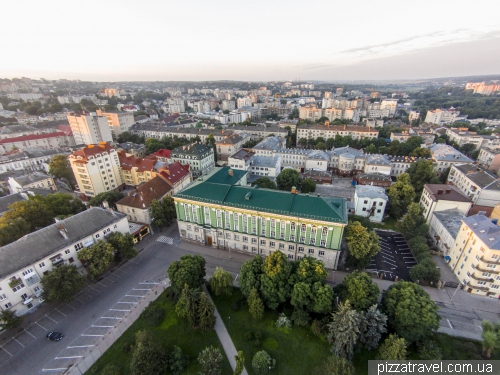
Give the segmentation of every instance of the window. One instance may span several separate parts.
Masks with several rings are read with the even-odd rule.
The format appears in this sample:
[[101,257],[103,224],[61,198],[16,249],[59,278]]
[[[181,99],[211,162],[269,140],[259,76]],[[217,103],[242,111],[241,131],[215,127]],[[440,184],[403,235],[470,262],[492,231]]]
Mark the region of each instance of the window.
[[8,309],[12,307],[12,303],[8,302],[9,303],[5,304],[5,308]]
[[310,249],[312,248],[308,249],[308,254],[314,254],[314,249]]
[[316,240],[314,239],[316,238],[310,238],[310,243],[311,245],[315,245]]
[[32,268],[31,268],[29,269],[28,269],[24,271],[23,271],[22,275],[25,276],[26,276],[34,272]]
[[275,226],[275,220],[273,219],[272,218],[270,222],[271,228],[274,228]]
[[248,246],[247,245],[243,245],[243,250],[248,251]]
[[319,251],[319,256],[324,256],[325,252],[322,250]]
[[305,236],[301,236],[299,240],[300,243],[305,243]]
[[480,259],[478,255],[476,255],[475,258],[477,261],[480,261]]
[[322,230],[322,236],[326,236],[328,233],[328,229],[327,227],[323,227]]
[[244,236],[242,238],[243,242],[248,242],[248,237]]
[[187,230],[191,230],[192,229],[191,225],[187,225]]
[[491,289],[499,289],[500,287],[500,285],[493,285],[492,284]]
[[295,231],[296,226],[295,222],[291,222],[290,226],[290,230],[293,231]]
[[321,240],[320,242],[320,246],[325,247],[326,245],[326,241],[325,240]]
[[41,268],[45,267],[45,263],[44,262],[40,262],[42,263],[39,263],[39,268]]
[[240,241],[239,240],[239,235],[234,234],[236,235],[234,235],[234,240]]
[[100,237],[100,234],[96,234],[95,237],[98,238]]
[[271,241],[270,240],[269,246],[271,247],[275,247],[275,242]]
[[285,239],[285,235],[284,231],[281,231],[280,234],[280,239]]
[[231,239],[231,234],[230,233],[226,233],[226,237],[225,235],[226,239]]
[[83,244],[81,243],[78,244],[77,243],[74,247],[77,252],[81,249],[83,248]]
[[251,219],[252,224],[255,225],[256,224],[256,220],[257,220],[255,216],[252,216]]
[[293,260],[294,259],[294,255],[293,254],[289,254],[288,253],[287,258]]
[[21,281],[21,283],[13,287],[12,288],[13,291],[16,292],[26,287],[25,286]]
[[495,269],[496,267],[496,265],[494,264],[489,264],[488,263],[487,268],[490,268]]
[[273,231],[271,231],[271,237],[275,238],[276,237],[276,233]]
[[294,249],[294,245],[289,245],[288,248],[289,251],[293,251]]
[[282,250],[284,250],[284,244],[282,243],[279,244],[279,249]]
[[290,241],[295,241],[295,236],[292,234],[291,233],[289,240]]
[[256,244],[257,243],[257,239],[256,238],[252,238],[251,240],[252,244]]
[[484,273],[483,271],[482,276],[489,277],[491,276],[491,273],[485,272]]
[[256,247],[252,247],[251,250],[252,252],[256,252],[257,251]]
[[260,243],[260,245],[265,246],[266,245],[266,241],[265,240],[261,240]]

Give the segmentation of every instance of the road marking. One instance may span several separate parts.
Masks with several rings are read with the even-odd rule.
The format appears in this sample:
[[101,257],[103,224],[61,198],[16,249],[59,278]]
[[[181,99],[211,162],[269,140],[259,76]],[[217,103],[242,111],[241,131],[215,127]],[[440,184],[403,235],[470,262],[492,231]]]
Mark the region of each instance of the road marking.
[[145,290],[150,291],[153,289],[146,289],[148,288],[144,289],[138,289],[135,288],[131,290],[136,290],[147,291]]
[[128,312],[131,310],[116,309],[110,309],[110,311],[126,312]]
[[55,357],[55,359],[66,359],[79,358],[83,358],[83,356],[68,356],[66,357]]
[[144,281],[146,282],[141,282],[138,284],[152,284],[157,285],[160,283],[150,282]]
[[120,320],[123,318],[113,317],[103,317],[105,316],[101,317],[101,318],[106,319],[113,319]]
[[66,317],[67,315],[63,313],[56,308],[55,310],[57,311]]
[[101,337],[105,335],[93,335],[83,334],[80,336],[93,337]]
[[57,324],[58,322],[51,318],[47,315],[45,315],[47,318],[51,320]]
[[37,322],[34,323],[36,324],[46,331],[48,330],[45,328]]
[[95,325],[91,325],[91,327],[102,328],[112,328],[115,326],[103,326]]
[[156,239],[157,243],[158,242],[166,243],[167,244],[173,245],[173,238],[164,236],[161,236]]
[[125,296],[130,297],[136,297],[141,298],[145,296],[139,295],[127,295],[129,294],[125,295]]
[[89,287],[89,288],[99,293],[100,293],[98,290],[90,286]]
[[75,310],[77,309],[72,306],[66,303],[67,307],[68,306],[74,310]]
[[67,368],[62,368],[48,369],[44,369],[46,368],[42,369],[42,371],[48,372],[53,371],[65,371],[69,369]]
[[15,338],[13,337],[11,338],[15,341],[24,348],[25,348],[25,345],[24,345]]
[[4,348],[1,346],[0,347],[0,348],[12,357],[13,355]]
[[95,345],[84,345],[80,346],[69,346],[67,347],[68,349],[73,348],[81,348],[92,347]]
[[118,302],[116,303],[129,304],[135,304],[138,302]]
[[454,329],[454,327],[448,318],[447,321],[451,329]]
[[101,282],[97,282],[100,284],[104,286],[104,287],[108,287],[108,286]]
[[31,336],[36,339],[36,337],[24,329],[23,328],[24,332],[25,332],[29,334]]
[[83,304],[85,303],[76,297],[72,297],[81,303]]

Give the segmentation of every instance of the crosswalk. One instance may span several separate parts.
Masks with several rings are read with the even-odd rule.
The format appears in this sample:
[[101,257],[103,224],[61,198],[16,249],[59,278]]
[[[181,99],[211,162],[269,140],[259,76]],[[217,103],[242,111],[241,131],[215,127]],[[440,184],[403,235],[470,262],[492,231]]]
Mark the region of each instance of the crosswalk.
[[168,244],[173,245],[173,238],[164,236],[159,236],[156,241]]

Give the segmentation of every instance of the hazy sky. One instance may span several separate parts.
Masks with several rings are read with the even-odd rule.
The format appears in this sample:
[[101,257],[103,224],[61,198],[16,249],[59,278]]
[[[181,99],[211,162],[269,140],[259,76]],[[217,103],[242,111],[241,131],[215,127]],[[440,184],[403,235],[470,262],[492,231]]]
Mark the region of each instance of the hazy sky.
[[0,77],[60,78],[111,81],[122,80],[282,80],[299,78],[305,80],[409,79],[467,75],[500,74],[500,0],[431,0],[398,1],[389,0],[323,1],[267,0],[242,1],[232,0],[141,0],[98,0],[70,1],[66,0],[22,1],[7,0],[2,6]]

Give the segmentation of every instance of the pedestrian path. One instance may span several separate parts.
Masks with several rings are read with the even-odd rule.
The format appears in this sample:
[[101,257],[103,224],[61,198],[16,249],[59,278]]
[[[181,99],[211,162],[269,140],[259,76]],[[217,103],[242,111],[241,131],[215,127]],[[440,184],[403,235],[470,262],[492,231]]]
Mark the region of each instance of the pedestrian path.
[[158,242],[160,242],[168,244],[173,245],[174,241],[173,238],[165,236],[160,236],[155,240]]
[[[227,330],[216,307],[215,308],[214,312],[216,319],[215,330],[230,364],[234,372],[236,365],[235,356],[237,356],[237,351]],[[212,302],[213,302],[207,289],[204,286],[205,292]],[[247,369],[243,369],[242,375],[248,375]]]

